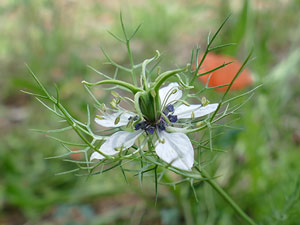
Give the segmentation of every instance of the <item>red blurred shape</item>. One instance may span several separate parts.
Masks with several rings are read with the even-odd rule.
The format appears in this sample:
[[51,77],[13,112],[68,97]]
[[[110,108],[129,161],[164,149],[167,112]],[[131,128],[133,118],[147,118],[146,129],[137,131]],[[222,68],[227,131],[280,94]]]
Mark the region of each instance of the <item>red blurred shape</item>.
[[83,154],[81,152],[75,152],[81,150],[80,149],[74,148],[73,147],[72,152],[74,152],[76,153],[71,153],[70,156],[71,159],[74,160],[79,160],[83,158]]
[[[236,74],[242,65],[241,62],[234,58],[222,55],[218,55],[213,53],[208,53],[199,71],[199,74],[207,72],[226,63],[232,62],[232,63],[213,72],[199,77],[199,78],[205,85],[209,77],[211,73],[212,74],[207,87],[214,87],[229,84],[233,79]],[[249,70],[245,68],[239,76],[234,82],[229,91],[237,90],[241,90],[250,86],[253,82],[253,80]],[[225,92],[228,86],[224,87],[213,89],[219,92]]]

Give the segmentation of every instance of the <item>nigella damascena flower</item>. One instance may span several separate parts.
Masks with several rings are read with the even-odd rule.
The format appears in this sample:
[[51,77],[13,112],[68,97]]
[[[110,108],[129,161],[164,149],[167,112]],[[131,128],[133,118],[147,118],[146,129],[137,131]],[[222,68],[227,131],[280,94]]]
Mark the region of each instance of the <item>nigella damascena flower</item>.
[[[108,138],[98,150],[107,155],[113,155],[117,154],[122,150],[127,149],[134,145],[134,144],[139,137],[144,135],[146,139],[149,135],[153,135],[152,141],[153,141],[155,147],[155,151],[158,157],[174,167],[184,170],[191,170],[194,162],[194,152],[192,144],[187,135],[183,132],[170,132],[172,131],[171,127],[175,127],[189,121],[194,118],[202,117],[211,113],[217,109],[218,104],[209,104],[205,106],[201,104],[189,104],[191,105],[183,104],[180,100],[183,94],[182,91],[177,83],[170,83],[168,86],[164,87],[159,90],[160,106],[161,111],[155,119],[151,120],[146,117],[141,118],[137,113],[131,112],[124,110],[111,114],[105,114],[100,118],[96,118],[95,121],[100,125],[106,127],[128,127],[129,122],[133,120],[132,131],[118,131]],[[91,156],[90,160],[97,159],[104,159],[105,157],[97,152],[94,152]]]

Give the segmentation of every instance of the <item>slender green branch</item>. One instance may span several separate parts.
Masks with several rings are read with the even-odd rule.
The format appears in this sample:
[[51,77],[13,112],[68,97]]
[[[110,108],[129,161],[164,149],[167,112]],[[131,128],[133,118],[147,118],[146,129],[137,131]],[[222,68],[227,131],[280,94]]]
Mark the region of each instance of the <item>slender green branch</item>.
[[[204,53],[200,62],[197,67],[191,80],[189,84],[192,85],[195,80],[200,69],[207,55],[210,50],[210,47],[213,42],[223,27],[229,18],[231,16],[229,15],[223,22],[219,28],[218,29],[213,36],[211,40],[209,40],[209,36],[211,35],[208,36],[207,45]],[[197,54],[196,57],[197,62],[195,63],[198,63],[198,58]],[[198,54],[198,50],[197,53],[195,53]]]
[[109,63],[117,68],[118,68],[127,72],[131,72],[131,69],[129,69],[125,67],[118,64],[112,60],[109,56],[104,50],[100,45],[100,47],[103,53],[109,62]]
[[72,118],[62,105],[60,103],[56,103],[57,108],[64,114],[68,122],[73,128],[73,129],[82,140],[91,148],[106,158],[110,158],[111,157],[103,153],[97,149],[96,150],[95,146],[90,143],[83,135],[79,130],[78,127],[78,125],[74,122]]
[[234,82],[239,76],[246,66],[252,55],[253,51],[253,49],[252,49],[245,60],[240,68],[228,86],[228,87],[225,92],[223,96],[222,97],[221,101],[220,101],[218,106],[214,113],[212,115],[210,121],[213,121],[214,117],[215,117],[224,101],[224,100],[228,93]]
[[[221,195],[224,199],[236,212],[244,221],[251,225],[256,225],[256,223],[241,209],[227,193],[212,179],[209,179],[205,182],[207,182]],[[203,169],[196,168],[204,178],[210,178],[210,177],[207,172]]]
[[203,73],[199,74],[197,74],[197,77],[203,76],[207,74],[209,74],[217,70],[219,70],[219,69],[224,67],[234,62],[232,60],[231,62],[225,63],[213,69]]
[[225,44],[214,47],[209,49],[209,51],[213,51],[223,48],[228,47],[234,45],[236,45],[236,43],[227,43],[229,44]]
[[128,50],[129,59],[131,67],[131,74],[133,82],[136,87],[137,83],[134,70],[135,68],[133,60],[133,58],[130,46],[130,40],[127,40],[126,42],[127,52]]
[[133,82],[136,87],[137,85],[137,81],[135,76],[135,72],[134,71],[135,67],[133,59],[133,57],[130,46],[130,39],[134,36],[135,32],[137,32],[140,26],[139,26],[130,38],[128,38],[126,31],[125,26],[123,22],[122,13],[120,13],[120,19],[122,30],[124,34],[125,39],[125,43],[128,53],[128,55],[131,67],[131,70],[130,70]]
[[[29,70],[31,75],[33,78],[37,83],[44,93],[48,99],[49,100],[60,110],[62,114],[61,115],[54,110],[44,104],[44,105],[52,111],[56,113],[60,117],[64,116],[66,118],[64,118],[83,141],[91,148],[106,158],[110,158],[110,156],[108,156],[100,151],[92,144],[86,139],[80,131],[81,128],[80,125],[85,125],[80,122],[74,119],[69,113],[62,105],[59,101],[59,95],[58,88],[56,88],[57,94],[57,98],[54,97],[50,95],[50,94],[37,77],[29,67],[30,66],[26,65]],[[37,97],[37,99],[42,103],[42,101],[40,101]]]

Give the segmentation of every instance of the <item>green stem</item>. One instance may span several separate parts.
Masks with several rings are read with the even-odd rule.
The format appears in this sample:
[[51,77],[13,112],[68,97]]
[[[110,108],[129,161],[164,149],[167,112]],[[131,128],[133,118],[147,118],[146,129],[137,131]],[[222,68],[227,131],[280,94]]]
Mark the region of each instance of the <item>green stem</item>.
[[[180,185],[176,185],[176,189],[172,187],[171,186],[169,190],[173,193],[173,195],[180,206],[185,220],[185,224],[188,225],[194,225],[193,217],[192,214],[191,207],[187,194],[187,190],[184,190],[187,188],[182,188],[183,184]],[[173,183],[174,181],[171,176],[167,173],[162,177],[165,182],[169,183]]]
[[[231,16],[229,15],[223,22],[221,25],[218,29],[213,36],[211,40],[209,40],[209,36],[208,35],[207,45],[204,53],[200,62],[197,67],[191,80],[189,83],[189,85],[192,85],[194,82],[197,76],[201,66],[205,59],[207,54],[211,51],[215,49],[210,47],[221,30],[229,18]],[[197,62],[198,60],[198,56],[196,56]]]
[[130,39],[132,38],[128,38],[124,23],[123,24],[123,19],[121,11],[120,13],[120,20],[122,29],[125,39],[125,43],[128,53],[130,63],[131,67],[131,74],[134,85],[135,86],[137,86],[137,82],[134,71],[134,66],[133,57],[130,46]]
[[131,76],[135,87],[136,85],[137,87],[137,83],[134,71],[134,65],[133,58],[130,46],[130,40],[126,40],[126,45],[129,57],[129,59],[131,67]]
[[94,145],[89,142],[78,129],[79,126],[77,124],[70,115],[65,109],[59,102],[54,102],[54,103],[57,107],[64,115],[67,121],[72,127],[77,134],[89,147],[97,152],[106,158],[109,158],[109,156],[103,153],[97,149],[96,149]]
[[[236,212],[241,218],[249,224],[252,225],[256,225],[256,223],[241,209],[227,193],[212,179],[208,179],[207,182],[221,195],[224,199]],[[204,178],[210,178],[209,174],[203,169],[199,170],[198,170]]]

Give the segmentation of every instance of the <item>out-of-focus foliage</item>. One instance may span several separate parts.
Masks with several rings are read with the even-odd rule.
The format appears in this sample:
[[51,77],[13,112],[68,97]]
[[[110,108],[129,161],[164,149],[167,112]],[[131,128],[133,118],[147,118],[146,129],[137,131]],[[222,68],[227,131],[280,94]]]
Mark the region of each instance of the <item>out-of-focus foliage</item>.
[[[103,47],[118,63],[127,65],[126,52],[105,30],[110,30],[120,35],[118,13],[122,9],[125,22],[132,31],[139,23],[143,24],[132,45],[135,62],[153,55],[155,48],[164,53],[163,64],[167,66],[171,64],[184,65],[189,59],[192,47],[199,44],[204,46],[209,30],[215,30],[228,14],[232,13],[231,18],[218,37],[218,43],[236,42],[236,45],[219,52],[242,60],[253,45],[256,57],[249,66],[258,84],[264,85],[256,91],[255,96],[243,107],[237,121],[225,121],[236,128],[222,129],[216,137],[214,145],[228,151],[219,155],[209,169],[220,177],[216,180],[225,188],[249,215],[262,224],[299,224],[300,219],[299,188],[300,126],[300,75],[300,22],[299,18],[300,2],[296,0],[222,1],[129,1],[68,1],[33,0],[21,1],[2,0],[0,4],[0,66],[1,70],[0,121],[0,224],[21,224],[29,221],[29,224],[206,224],[240,224],[234,213],[219,196],[204,183],[195,186],[199,201],[197,202],[189,185],[182,184],[176,189],[159,186],[158,203],[154,206],[154,188],[152,178],[145,177],[141,188],[134,177],[127,177],[128,185],[120,171],[86,178],[70,174],[55,176],[56,173],[76,168],[71,164],[57,159],[46,160],[45,158],[64,152],[64,148],[45,135],[32,132],[30,128],[44,129],[58,127],[53,117],[35,99],[21,93],[19,89],[36,90],[23,63],[27,63],[45,84],[50,87],[58,83],[65,106],[79,118],[85,119],[88,96],[81,84],[82,79],[101,79],[85,65],[91,65],[112,74],[112,67],[103,63],[105,59],[98,46]],[[219,93],[211,92],[208,98],[215,101],[220,97]],[[107,94],[100,89],[95,94],[100,98],[107,98]],[[75,140],[75,135],[71,132],[67,138]]]

